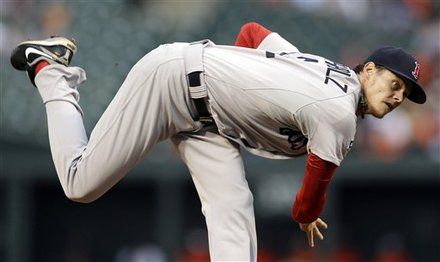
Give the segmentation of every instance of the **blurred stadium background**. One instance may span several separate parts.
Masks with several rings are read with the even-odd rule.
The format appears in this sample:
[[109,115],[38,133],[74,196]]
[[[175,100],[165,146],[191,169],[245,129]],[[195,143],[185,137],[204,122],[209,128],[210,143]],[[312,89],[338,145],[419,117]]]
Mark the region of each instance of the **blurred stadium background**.
[[439,21],[440,3],[435,0],[357,1],[326,0],[257,1],[152,1],[136,0],[114,1],[5,1],[1,1],[1,73],[0,261],[207,261],[207,236],[198,198],[187,170],[181,163],[168,142],[163,143],[121,182],[96,202],[86,205],[74,203],[65,198],[55,173],[48,145],[45,111],[40,99],[24,74],[13,70],[9,63],[9,55],[16,44],[29,38],[42,38],[56,34],[74,37],[79,45],[79,51],[73,61],[73,65],[81,65],[88,73],[88,79],[81,91],[81,104],[85,112],[85,125],[89,133],[112,98],[132,65],[146,53],[162,43],[178,41],[191,41],[209,38],[219,44],[232,44],[242,24],[249,21],[257,21],[278,32],[302,51],[321,55],[353,67],[375,48],[382,45],[394,45],[404,47],[418,57],[422,64],[421,81],[428,95],[428,102],[420,107],[408,102],[381,121],[368,117],[360,122],[354,149],[338,171],[329,191],[328,202],[323,217],[330,225],[324,241],[320,241],[315,249],[306,248],[305,236],[290,218],[290,208],[304,171],[304,158],[288,161],[271,161],[245,154],[248,180],[254,193],[259,245],[259,261],[440,261],[440,205],[439,56],[440,50]]

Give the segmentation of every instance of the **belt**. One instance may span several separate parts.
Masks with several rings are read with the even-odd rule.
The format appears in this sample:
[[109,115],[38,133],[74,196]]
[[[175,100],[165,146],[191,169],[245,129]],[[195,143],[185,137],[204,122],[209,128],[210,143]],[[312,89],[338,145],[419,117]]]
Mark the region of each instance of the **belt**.
[[[207,108],[207,106],[205,100],[208,97],[203,97],[199,98],[192,98],[197,112],[197,115],[194,120],[208,123],[212,123],[214,121],[213,120],[210,113]],[[198,71],[194,71],[196,72],[192,72],[187,75],[188,79],[189,86],[190,88],[194,87],[198,87],[201,85],[201,81],[200,76],[202,72]]]
[[197,112],[197,116],[195,116],[193,120],[202,122],[204,124],[210,124],[214,123],[211,115],[207,107],[206,100],[208,95],[204,79],[203,70],[203,63],[202,59],[203,53],[203,48],[208,45],[213,43],[208,40],[199,41],[190,43],[186,49],[185,56],[185,67],[187,78],[190,95],[192,99]]

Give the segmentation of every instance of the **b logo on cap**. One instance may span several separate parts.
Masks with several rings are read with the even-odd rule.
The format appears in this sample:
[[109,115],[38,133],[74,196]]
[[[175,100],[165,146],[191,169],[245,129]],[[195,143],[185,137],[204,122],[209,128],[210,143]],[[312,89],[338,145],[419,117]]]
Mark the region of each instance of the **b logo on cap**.
[[411,72],[415,79],[417,80],[419,76],[420,66],[420,65],[416,60],[415,62],[415,67],[413,71]]

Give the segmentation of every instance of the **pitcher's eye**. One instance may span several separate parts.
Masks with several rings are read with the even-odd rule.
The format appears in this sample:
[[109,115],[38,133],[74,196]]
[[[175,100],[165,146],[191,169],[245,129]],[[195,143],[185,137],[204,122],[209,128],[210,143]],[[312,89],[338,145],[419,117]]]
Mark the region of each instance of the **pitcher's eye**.
[[398,82],[395,80],[393,80],[391,84],[391,86],[392,90],[397,91],[395,90],[399,90],[400,86],[399,82]]

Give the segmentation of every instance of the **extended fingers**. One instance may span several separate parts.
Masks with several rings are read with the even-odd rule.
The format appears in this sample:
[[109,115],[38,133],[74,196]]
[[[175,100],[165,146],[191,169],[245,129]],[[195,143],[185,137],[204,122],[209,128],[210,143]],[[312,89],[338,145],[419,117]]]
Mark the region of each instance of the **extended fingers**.
[[306,232],[308,240],[309,245],[310,247],[314,247],[314,235],[313,230],[314,232],[313,228],[310,229],[306,231]]
[[318,228],[319,227],[314,227],[313,230],[314,230],[314,234],[321,240],[325,239],[324,238],[323,234],[322,234]]
[[319,227],[326,229],[328,228],[328,226],[324,221],[319,218],[318,219],[311,223],[305,224],[301,224],[300,222],[300,229],[306,233],[308,241],[308,243],[310,247],[314,247],[314,236],[318,237],[321,240],[325,239],[323,235],[320,231]]
[[328,227],[328,226],[324,221],[319,218],[316,220],[316,224],[319,226],[324,228],[325,229],[329,228]]

